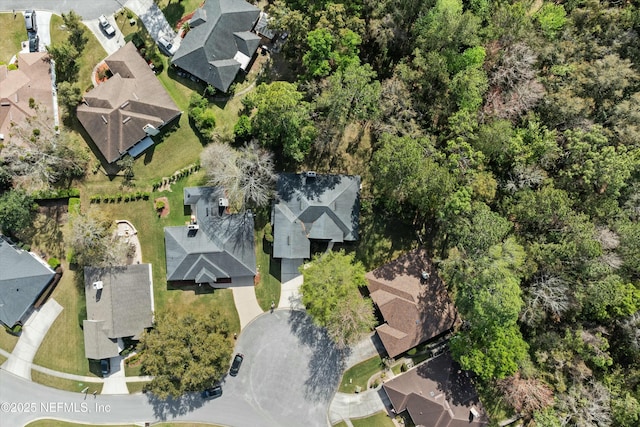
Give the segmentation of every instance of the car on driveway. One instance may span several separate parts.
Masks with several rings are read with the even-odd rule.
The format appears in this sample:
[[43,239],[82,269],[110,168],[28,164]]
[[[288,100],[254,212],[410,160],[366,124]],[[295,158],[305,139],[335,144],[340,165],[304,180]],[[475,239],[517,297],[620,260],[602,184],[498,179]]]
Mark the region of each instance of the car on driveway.
[[100,360],[101,372],[103,377],[109,374],[110,372],[110,359],[102,359]]
[[201,395],[203,399],[214,399],[219,397],[223,395],[222,388],[219,384],[217,386],[204,390]]
[[236,376],[238,373],[243,361],[244,357],[244,355],[240,353],[237,353],[234,358],[229,372],[231,376]]
[[173,42],[168,38],[164,35],[161,35],[158,39],[158,45],[163,53],[169,56],[173,56],[175,53],[177,49],[173,44]]
[[38,34],[33,32],[29,32],[28,34],[29,46],[29,52],[38,52],[39,50],[39,38]]
[[115,33],[115,29],[114,28],[109,22],[105,15],[101,15],[98,19],[99,19],[99,22],[100,26],[105,33],[108,37],[112,37]]
[[37,27],[36,14],[35,10],[27,10],[24,12],[25,24],[26,28],[28,32],[37,32]]

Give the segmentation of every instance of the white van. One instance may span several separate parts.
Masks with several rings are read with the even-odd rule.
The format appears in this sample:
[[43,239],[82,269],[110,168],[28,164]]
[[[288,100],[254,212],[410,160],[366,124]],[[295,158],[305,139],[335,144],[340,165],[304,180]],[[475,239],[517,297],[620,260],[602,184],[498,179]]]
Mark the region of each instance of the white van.
[[37,32],[36,12],[33,10],[28,10],[24,12],[25,22],[26,28],[28,32]]

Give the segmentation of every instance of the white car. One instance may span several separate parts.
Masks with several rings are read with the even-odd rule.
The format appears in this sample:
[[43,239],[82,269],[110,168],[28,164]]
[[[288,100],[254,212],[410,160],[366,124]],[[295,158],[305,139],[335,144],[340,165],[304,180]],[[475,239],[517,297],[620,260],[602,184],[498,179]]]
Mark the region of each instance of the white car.
[[104,15],[102,15],[98,18],[100,26],[107,36],[111,37],[115,34],[115,30],[113,26],[112,26]]
[[172,44],[174,43],[165,36],[166,35],[161,35],[158,39],[157,41],[160,48],[163,52],[164,53],[169,56],[173,56],[177,50],[177,47]]

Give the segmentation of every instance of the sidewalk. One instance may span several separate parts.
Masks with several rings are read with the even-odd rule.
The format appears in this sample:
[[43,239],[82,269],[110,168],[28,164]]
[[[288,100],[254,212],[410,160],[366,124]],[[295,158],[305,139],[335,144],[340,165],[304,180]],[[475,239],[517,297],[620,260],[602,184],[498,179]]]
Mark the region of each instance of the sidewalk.
[[350,394],[337,392],[329,407],[329,418],[332,424],[351,418],[359,418],[366,417],[381,411],[387,411],[388,406],[390,406],[390,401],[381,387],[377,389],[370,389],[358,394]]
[[46,334],[53,323],[63,309],[55,300],[51,298],[39,309],[34,311],[23,326],[22,333],[13,351],[4,366],[7,371],[26,379],[31,380],[31,372],[33,360]]

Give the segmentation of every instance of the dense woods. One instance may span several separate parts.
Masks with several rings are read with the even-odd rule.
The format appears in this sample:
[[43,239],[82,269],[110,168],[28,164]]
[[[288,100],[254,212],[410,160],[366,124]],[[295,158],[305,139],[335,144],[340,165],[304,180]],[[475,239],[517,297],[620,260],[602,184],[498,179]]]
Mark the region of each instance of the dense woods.
[[[451,343],[452,352],[463,367],[476,373],[478,382],[500,393],[525,420],[539,426],[636,426],[640,421],[640,181],[640,11],[633,2],[569,1],[558,3],[479,0],[352,0],[341,4],[324,1],[276,0],[269,9],[277,27],[290,35],[282,48],[298,78],[293,85],[266,82],[246,105],[254,109],[251,126],[242,127],[269,147],[281,149],[288,164],[324,166],[333,172],[360,173],[368,179],[366,191],[374,207],[388,217],[410,223],[431,250],[464,321]],[[356,152],[367,141],[370,158],[363,167],[350,168],[340,157]],[[347,138],[350,144],[346,152],[339,149]],[[356,127],[358,138],[347,134]]]

